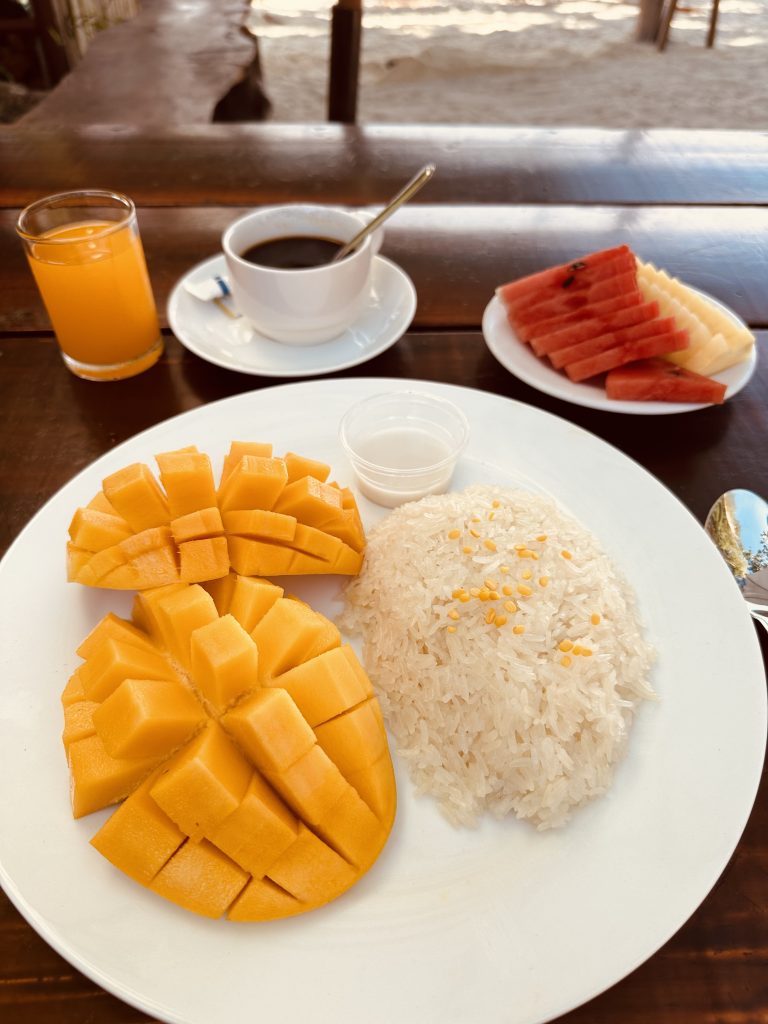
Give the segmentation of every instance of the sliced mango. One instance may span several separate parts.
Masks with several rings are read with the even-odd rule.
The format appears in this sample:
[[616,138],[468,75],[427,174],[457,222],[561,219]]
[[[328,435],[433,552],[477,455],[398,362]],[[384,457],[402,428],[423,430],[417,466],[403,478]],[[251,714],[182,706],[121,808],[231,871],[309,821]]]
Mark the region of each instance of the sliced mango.
[[97,702],[80,700],[68,703],[64,707],[64,728],[62,734],[62,742],[67,751],[72,743],[94,734],[96,730],[93,721],[94,711],[102,706]]
[[258,879],[262,877],[295,840],[298,833],[299,821],[258,773],[254,772],[247,790],[241,802],[233,812],[208,833],[208,838],[239,865]]
[[160,759],[156,757],[148,759],[118,758],[110,757],[100,737],[95,733],[71,743],[67,749],[71,781],[71,801],[74,818],[78,818],[121,801],[156,767]]
[[167,497],[170,514],[175,518],[184,516],[216,505],[216,489],[210,460],[207,454],[187,450],[167,453],[155,456],[160,470],[160,478]]
[[188,739],[205,723],[206,717],[199,703],[184,685],[175,680],[125,679],[108,698],[98,705],[92,715],[92,722],[109,755],[115,758],[146,758],[167,756]]
[[271,583],[267,580],[258,578],[237,576],[228,607],[229,612],[247,632],[251,633],[274,603],[283,596],[283,588]]
[[165,898],[201,915],[213,918],[221,917],[247,883],[249,875],[214,845],[204,840],[199,843],[186,842],[163,867],[150,884],[152,890]]
[[170,518],[170,514],[167,501],[154,476],[146,465],[137,463],[128,466],[110,475],[103,482],[103,491],[107,500],[120,516],[128,522],[135,532],[167,524]]
[[214,829],[237,809],[248,787],[252,773],[250,766],[218,724],[212,722],[173,760],[161,771],[150,792],[152,797],[165,813],[194,841]]
[[232,615],[228,614],[195,630],[191,635],[190,654],[191,673],[196,686],[208,702],[218,711],[222,711],[238,698],[251,691],[258,685],[259,671],[259,650],[253,640]]
[[268,878],[252,877],[244,889],[230,908],[228,915],[230,920],[243,922],[252,921],[268,921],[296,915],[312,908],[310,904],[303,903],[277,885]]
[[[94,847],[133,879],[185,908],[214,918],[226,913],[233,921],[270,920],[318,908],[338,896],[372,866],[388,837],[395,810],[394,780],[381,717],[364,671],[331,622],[269,581],[228,575],[220,580],[201,585],[172,584],[137,594],[131,623],[112,614],[104,617],[78,648],[87,657],[63,688],[64,740],[70,766],[73,815],[78,817],[119,803],[92,840]],[[151,553],[152,527],[141,542]]]
[[371,685],[350,647],[345,645],[333,648],[291,669],[268,680],[266,685],[284,688],[292,697],[308,723],[314,727],[339,715],[372,696],[373,692]]
[[352,576],[361,568],[365,537],[354,496],[349,489],[325,482],[331,470],[328,465],[292,452],[281,458],[273,456],[270,444],[233,441],[216,489],[211,459],[193,446],[157,455],[159,482],[143,462],[127,466],[103,480],[103,488],[86,507],[74,511],[67,548],[67,579],[89,586],[143,590],[175,583],[204,583],[226,578],[232,568],[240,575],[272,576],[329,573]]
[[91,844],[110,862],[130,877],[144,885],[148,885],[163,866],[188,838],[160,808],[149,793],[158,773],[154,773],[135,790],[106,821],[91,840]]

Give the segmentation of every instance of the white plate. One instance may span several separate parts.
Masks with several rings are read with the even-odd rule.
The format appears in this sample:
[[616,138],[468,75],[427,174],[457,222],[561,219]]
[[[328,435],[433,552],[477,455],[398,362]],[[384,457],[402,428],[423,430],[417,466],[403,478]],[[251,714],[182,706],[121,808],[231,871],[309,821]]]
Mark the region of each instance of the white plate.
[[[661,701],[643,706],[633,728],[629,750],[608,796],[579,811],[567,828],[542,834],[515,820],[459,831],[446,824],[428,798],[417,799],[398,765],[399,810],[393,834],[377,864],[352,891],[323,910],[277,923],[248,925],[202,919],[160,899],[120,874],[88,845],[104,813],[73,822],[69,812],[67,771],[60,741],[60,690],[77,661],[73,648],[106,610],[127,611],[131,598],[65,584],[63,566],[66,529],[73,510],[96,493],[105,474],[159,452],[194,443],[220,460],[232,437],[271,440],[277,452],[293,449],[332,463],[340,482],[351,478],[337,439],[338,420],[351,403],[404,382],[350,379],[286,385],[229,398],[169,420],[116,448],[78,475],[37,514],[0,563],[0,607],[4,652],[0,692],[1,805],[0,878],[13,902],[46,940],[95,982],[159,1019],[190,1024],[250,1024],[255,1020],[333,1024],[358,1020],[370,1024],[529,1024],[546,1021],[598,994],[645,960],[685,922],[723,870],[748,818],[760,775],[765,745],[766,698],[762,659],[751,620],[729,571],[698,523],[661,484],[616,449],[562,419],[490,394],[423,382],[419,387],[454,400],[471,420],[471,440],[454,478],[457,488],[479,480],[519,484],[553,494],[594,533],[634,586],[659,660],[654,680]],[[325,613],[334,614],[337,583],[317,578],[299,591]],[[369,525],[384,512],[361,498],[361,512]]]
[[331,341],[311,346],[294,346],[278,343],[257,332],[245,318],[232,319],[213,302],[203,302],[192,296],[183,285],[189,280],[196,282],[227,274],[223,255],[216,255],[192,268],[174,287],[168,301],[167,314],[169,325],[180,342],[193,353],[216,365],[244,373],[270,377],[304,377],[326,374],[361,364],[390,348],[403,334],[410,324],[416,309],[416,292],[411,280],[400,267],[384,257],[376,256],[373,261],[370,292],[360,316],[347,330]]
[[[529,345],[520,342],[508,321],[505,309],[498,297],[494,296],[486,307],[482,322],[482,330],[487,346],[500,363],[513,375],[541,392],[574,404],[610,412],[650,415],[683,413],[709,407],[709,403],[689,403],[621,401],[608,399],[602,383],[585,382],[575,383],[562,372],[555,370],[547,360],[537,357]],[[748,383],[756,367],[757,353],[755,345],[747,359],[719,374],[713,378],[727,385],[726,401],[734,396]],[[696,289],[690,288],[711,302],[740,326],[747,326],[734,312],[714,298]]]

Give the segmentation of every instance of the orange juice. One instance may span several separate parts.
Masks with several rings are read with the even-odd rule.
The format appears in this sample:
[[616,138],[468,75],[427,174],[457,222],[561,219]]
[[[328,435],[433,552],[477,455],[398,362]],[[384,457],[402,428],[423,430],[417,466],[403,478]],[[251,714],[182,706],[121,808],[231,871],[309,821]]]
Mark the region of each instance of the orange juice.
[[99,379],[117,379],[130,376],[154,364],[163,350],[155,306],[135,217],[127,221],[83,220],[45,231],[27,245],[28,258],[66,362],[77,375]]

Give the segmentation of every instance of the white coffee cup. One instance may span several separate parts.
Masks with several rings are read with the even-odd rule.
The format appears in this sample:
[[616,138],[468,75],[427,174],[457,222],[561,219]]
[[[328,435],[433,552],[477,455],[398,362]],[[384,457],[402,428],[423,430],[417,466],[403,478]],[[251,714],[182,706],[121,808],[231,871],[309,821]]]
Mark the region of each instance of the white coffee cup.
[[334,339],[353,323],[361,311],[369,292],[372,261],[383,240],[383,232],[379,228],[343,260],[305,269],[283,269],[261,266],[243,258],[242,254],[253,246],[272,239],[296,236],[332,238],[344,242],[351,240],[370,219],[361,214],[321,205],[291,204],[256,209],[230,225],[223,234],[222,242],[235,304],[259,332],[274,340],[293,345],[311,345]]

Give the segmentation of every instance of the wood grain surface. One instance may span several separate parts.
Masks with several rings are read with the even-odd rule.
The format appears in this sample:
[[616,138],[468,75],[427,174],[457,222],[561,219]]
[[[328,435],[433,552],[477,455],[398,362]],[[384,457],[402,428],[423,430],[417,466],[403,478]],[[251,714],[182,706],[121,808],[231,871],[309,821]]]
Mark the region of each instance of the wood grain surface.
[[165,125],[210,122],[216,102],[228,91],[255,56],[255,41],[240,31],[248,8],[244,0],[153,0],[138,6],[138,15],[94,35],[84,56],[71,73],[19,122],[24,127],[70,126],[119,122],[162,130]]
[[[211,366],[186,351],[171,335],[162,362],[142,376],[114,384],[92,384],[66,373],[49,333],[0,336],[0,550],[4,550],[36,510],[63,484],[105,451],[165,418],[212,401],[273,383]],[[493,358],[477,331],[409,332],[392,350],[342,376],[415,378],[471,386],[538,406],[581,426],[613,444],[647,468],[674,492],[701,522],[719,493],[738,483],[768,494],[768,462],[764,455],[768,424],[768,331],[758,335],[763,357],[749,387],[725,406],[669,418],[621,416],[572,406],[537,392],[510,376]],[[565,1024],[755,1024],[768,1018],[768,777],[766,773],[748,827],[724,874],[698,910],[660,952],[603,995],[560,1019]],[[151,1019],[101,990],[65,962],[24,921],[4,896],[0,896],[0,1014],[4,1024],[131,1024]],[[760,642],[768,664],[768,635],[761,631]],[[40,396],[45,395],[45,415],[40,414]]]
[[[144,134],[117,128],[0,134],[0,553],[6,549],[33,514],[73,475],[122,441],[173,415],[221,398],[272,385],[274,381],[219,369],[192,355],[169,333],[164,357],[152,370],[132,380],[102,385],[79,380],[65,370],[12,226],[21,204],[44,193],[82,186],[122,188],[139,201],[139,219],[156,297],[162,310],[173,285],[191,265],[217,252],[222,229],[237,215],[258,203],[302,198],[357,205],[380,204],[425,159],[441,153],[430,202],[405,207],[389,225],[384,251],[404,267],[416,283],[420,304],[412,329],[388,352],[340,376],[420,379],[468,386],[541,407],[601,437],[650,470],[702,521],[719,493],[737,485],[768,494],[768,167],[764,134],[556,131],[414,128],[278,127],[258,131],[229,127]],[[541,394],[511,376],[490,354],[479,331],[480,318],[496,284],[620,240],[726,303],[758,330],[758,366],[750,385],[726,405],[677,416],[641,417],[584,409]],[[611,989],[560,1019],[560,1024],[760,1024],[768,1023],[768,780],[765,773],[751,819],[723,875],[692,917],[656,954]],[[110,995],[76,971],[37,935],[4,896],[0,896],[0,1019],[6,1024],[131,1024],[151,1019]],[[768,634],[758,636],[768,664]]]
[[132,196],[141,206],[246,205],[254,203],[307,201],[358,205],[384,203],[424,162],[436,162],[438,172],[424,193],[424,202],[435,203],[677,205],[751,205],[768,203],[768,134],[740,132],[425,126],[247,125],[168,127],[141,130],[118,123],[56,128],[54,121],[44,130],[0,129],[0,187],[8,205],[21,206],[48,193],[78,188],[109,187]]
[[[401,265],[413,279],[419,297],[415,323],[418,327],[478,327],[485,307],[498,285],[533,271],[622,241],[630,244],[637,253],[726,303],[753,327],[768,326],[768,207],[665,207],[464,205],[448,206],[410,204],[398,211],[388,223],[382,253]],[[249,209],[205,206],[193,209],[140,208],[139,223],[156,299],[162,314],[172,287],[193,265],[220,252],[220,238],[225,227]],[[48,328],[48,319],[13,228],[18,210],[0,210],[0,331],[39,330]]]

